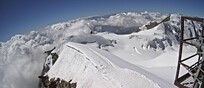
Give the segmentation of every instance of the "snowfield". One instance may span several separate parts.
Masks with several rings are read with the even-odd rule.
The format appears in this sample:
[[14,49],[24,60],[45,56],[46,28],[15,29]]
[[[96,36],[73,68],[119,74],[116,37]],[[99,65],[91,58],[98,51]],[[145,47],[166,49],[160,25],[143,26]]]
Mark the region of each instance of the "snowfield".
[[[38,77],[41,73],[44,63],[48,57],[44,52],[53,48],[53,46],[57,48],[52,52],[56,52],[59,56],[54,65],[50,66],[52,68],[45,74],[51,77],[58,77],[67,81],[72,80],[77,83],[77,88],[176,88],[173,83],[175,76],[177,63],[179,42],[180,24],[180,14],[162,14],[158,12],[143,12],[139,13],[131,12],[126,13],[122,13],[103,16],[95,16],[84,18],[80,18],[47,26],[41,30],[37,31],[32,31],[26,35],[16,35],[6,42],[0,42],[0,88],[37,88],[39,81]],[[184,27],[189,30],[185,32],[185,37],[194,36],[195,32],[190,21],[186,21],[185,24],[191,25]],[[185,45],[185,54],[189,55],[197,50],[195,48]],[[198,23],[194,23],[197,30],[202,27]],[[165,21],[162,20],[169,16],[169,20]],[[147,24],[151,26],[149,30]],[[156,23],[153,25],[150,23]]]
[[[68,81],[72,79],[73,81],[78,83],[77,87],[82,88],[134,88],[138,87],[141,88],[160,88],[158,84],[154,83],[153,81],[149,79],[145,76],[135,71],[138,71],[148,75],[149,77],[154,78],[156,78],[149,73],[135,66],[128,63],[121,59],[116,56],[113,55],[102,50],[100,50],[94,47],[90,47],[74,43],[67,43],[63,48],[63,49],[59,55],[60,56],[56,63],[55,63],[47,74],[48,74],[48,76],[52,78],[57,77],[62,78]],[[157,80],[161,80],[160,82],[163,82],[160,84],[165,84],[165,81],[162,81],[161,79],[157,78]],[[171,88],[170,85],[169,88]]]

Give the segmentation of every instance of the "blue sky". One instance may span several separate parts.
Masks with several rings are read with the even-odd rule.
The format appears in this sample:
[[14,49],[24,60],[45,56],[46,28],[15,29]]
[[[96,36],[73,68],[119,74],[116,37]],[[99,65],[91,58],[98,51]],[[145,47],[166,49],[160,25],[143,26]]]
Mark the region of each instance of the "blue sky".
[[204,1],[204,0],[0,0],[0,41],[6,41],[16,34],[25,34],[30,32],[28,31],[39,29],[51,24],[76,18],[81,17],[83,17],[95,15],[103,15],[115,13],[132,11],[136,12],[147,11],[155,11],[165,13],[180,13],[186,15],[202,17],[204,17],[203,5]]

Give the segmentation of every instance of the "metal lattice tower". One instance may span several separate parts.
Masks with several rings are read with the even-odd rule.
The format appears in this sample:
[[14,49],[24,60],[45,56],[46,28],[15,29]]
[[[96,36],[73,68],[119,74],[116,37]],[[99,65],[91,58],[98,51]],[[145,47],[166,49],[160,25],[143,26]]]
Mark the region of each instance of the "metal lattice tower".
[[[174,84],[180,88],[204,88],[204,20],[203,18],[191,17],[181,16],[181,23],[180,40],[180,44],[179,53],[177,69],[176,76]],[[194,35],[193,37],[191,33],[191,36],[187,38],[183,38],[185,37],[184,31],[188,29],[185,29],[185,23],[187,20],[192,22],[193,27],[194,31]],[[185,45],[189,45],[195,47],[197,50],[198,51],[194,53],[196,54],[191,55],[187,57],[186,58],[184,54],[183,56],[183,46]],[[194,22],[198,22],[201,24],[201,28],[200,29],[196,29]],[[185,63],[187,62],[191,62],[193,64]],[[181,74],[181,73],[185,73],[186,74]],[[195,62],[192,62],[193,61]]]

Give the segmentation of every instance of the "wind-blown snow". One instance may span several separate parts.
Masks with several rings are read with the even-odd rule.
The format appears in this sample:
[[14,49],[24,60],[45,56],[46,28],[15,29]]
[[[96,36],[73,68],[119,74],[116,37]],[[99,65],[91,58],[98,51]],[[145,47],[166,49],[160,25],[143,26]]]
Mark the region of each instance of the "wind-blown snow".
[[[179,38],[180,14],[170,14],[170,20],[166,22],[158,24],[157,26],[150,29],[139,29],[143,26],[153,21],[156,22],[160,22],[169,15],[156,12],[143,12],[139,13],[131,12],[124,13],[102,16],[97,16],[77,19],[65,22],[54,24],[46,27],[42,30],[36,31],[32,31],[26,35],[16,35],[6,42],[0,42],[0,88],[37,88],[39,80],[37,76],[41,75],[41,71],[46,57],[45,51],[56,47],[57,54],[60,54],[59,59],[53,67],[48,73],[51,77],[61,77],[67,80],[72,79],[77,82],[78,88],[100,87],[103,88],[109,87],[114,88],[149,88],[151,87],[156,88],[161,87],[165,88],[170,87],[170,88],[175,87],[173,85],[177,56]],[[185,24],[188,24],[192,26],[184,26],[189,31],[185,31],[185,37],[194,36],[198,32],[199,34],[199,23],[193,22],[197,30],[192,29],[193,23],[190,21],[185,21]],[[67,42],[76,42],[74,43],[68,43],[73,47],[80,50],[81,53],[67,47]],[[191,47],[185,46],[188,47],[185,51],[187,53],[191,53],[195,50]],[[64,72],[63,65],[70,69],[70,73]],[[79,43],[75,47],[75,43]],[[60,72],[56,73],[58,69]]]

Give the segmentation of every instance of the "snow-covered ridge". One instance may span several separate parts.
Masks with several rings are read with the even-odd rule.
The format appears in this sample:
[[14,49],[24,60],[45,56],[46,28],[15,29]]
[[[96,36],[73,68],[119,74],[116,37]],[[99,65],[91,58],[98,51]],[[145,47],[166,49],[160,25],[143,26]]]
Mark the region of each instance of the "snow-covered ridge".
[[[47,73],[49,77],[56,77],[63,78],[66,80],[73,80],[73,82],[77,82],[77,87],[80,88],[108,88],[106,87],[113,88],[135,88],[139,87],[146,88],[160,88],[158,84],[155,83],[151,80],[145,76],[140,73],[142,73],[150,77],[155,77],[150,75],[153,75],[137,67],[131,65],[119,58],[118,57],[104,51],[98,49],[94,47],[89,47],[87,46],[74,43],[69,43],[65,45],[64,45],[62,50],[57,61]],[[172,88],[172,86],[168,85],[163,81],[160,79],[156,77],[154,80],[161,80],[161,81],[160,85],[166,88]],[[138,72],[130,71],[132,70],[136,70]],[[121,69],[121,68],[125,68],[126,69]]]
[[[110,15],[81,18],[65,22],[50,25],[39,31],[32,31],[27,35],[16,35],[6,42],[0,43],[0,88],[36,88],[38,85],[38,80],[37,76],[39,76],[45,60],[46,56],[43,51],[49,50],[54,47],[56,47],[56,51],[62,51],[62,46],[68,42],[73,42],[99,48],[116,56],[127,62],[132,64],[136,66],[156,68],[157,67],[162,67],[153,63],[157,63],[161,60],[169,65],[163,64],[162,66],[167,70],[169,70],[173,73],[174,70],[170,69],[175,67],[174,63],[176,60],[176,54],[171,52],[175,52],[177,50],[177,46],[179,42],[180,22],[180,14],[163,14],[156,12],[142,12],[138,13],[134,12],[125,12],[127,13],[122,13]],[[151,22],[160,22],[164,19],[170,15],[170,20],[159,24],[157,26],[150,29],[141,29],[139,28],[150,23]],[[189,35],[194,33],[193,27],[189,26],[185,26],[189,31],[185,32],[187,38]],[[164,61],[161,57],[166,55],[172,56],[172,62],[167,62],[166,57]],[[168,83],[172,83],[172,79],[164,76],[160,75],[161,78]],[[128,74],[130,69],[125,70],[120,68],[121,73]],[[186,24],[192,25],[191,21],[186,21]],[[199,24],[195,23],[196,28],[200,28]],[[133,70],[133,73],[137,73],[137,71]],[[143,64],[148,62],[148,65]],[[89,69],[93,70],[92,67]],[[111,68],[117,70],[119,69]],[[159,85],[159,83],[155,83]]]

